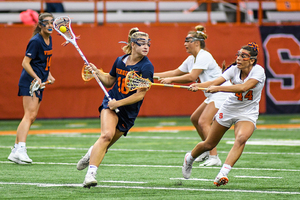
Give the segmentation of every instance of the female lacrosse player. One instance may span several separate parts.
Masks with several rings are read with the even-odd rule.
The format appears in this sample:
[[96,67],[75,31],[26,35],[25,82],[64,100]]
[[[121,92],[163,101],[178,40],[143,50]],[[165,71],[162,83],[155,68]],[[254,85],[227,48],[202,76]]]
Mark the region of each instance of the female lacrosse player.
[[[131,92],[124,86],[126,74],[130,71],[134,70],[138,74],[153,81],[154,68],[152,64],[146,56],[149,53],[150,41],[148,34],[140,31],[136,28],[132,28],[129,32],[127,45],[123,47],[124,55],[117,58],[109,74],[106,74],[96,68],[95,65],[91,64],[87,67],[89,71],[94,70],[101,81],[106,87],[114,87],[109,91],[109,95],[114,99],[110,101],[105,97],[99,109],[101,122],[101,136],[89,150],[85,156],[78,162],[77,167],[78,170],[82,170],[88,166],[88,170],[83,183],[84,188],[85,187],[97,186],[97,182],[95,178],[96,172],[104,157],[109,147],[111,147],[122,135],[126,136],[131,127],[132,127],[141,107],[144,97],[147,91],[145,88]],[[119,112],[114,112],[117,107]]]
[[[154,73],[154,76],[161,77],[160,82],[165,84],[174,83],[189,83],[194,81],[198,82],[200,79],[200,82],[212,81],[221,75],[222,71],[211,54],[205,50],[205,40],[207,39],[207,35],[203,32],[205,27],[199,25],[195,27],[196,31],[190,31],[185,39],[184,45],[187,52],[191,54],[186,59],[177,69],[159,73]],[[201,104],[194,112],[191,116],[191,121],[195,127],[200,137],[204,140],[207,138],[211,125],[214,116],[229,94],[225,93],[219,93],[213,94],[205,93],[206,99]],[[221,166],[222,163],[217,154],[217,149],[215,148],[209,152],[205,152],[195,160],[198,162],[206,161],[203,163],[199,166]]]
[[26,53],[22,63],[23,68],[19,82],[19,89],[18,96],[23,96],[23,101],[24,115],[17,129],[15,144],[8,158],[9,160],[19,164],[33,163],[27,154],[26,145],[26,140],[30,127],[35,120],[39,109],[43,94],[43,89],[40,89],[34,93],[32,97],[30,96],[29,89],[32,81],[37,80],[40,85],[48,80],[53,84],[55,80],[50,72],[50,68],[52,52],[52,39],[50,35],[53,31],[53,15],[49,13],[41,13],[38,19],[39,21],[27,46]]
[[[235,139],[234,144],[227,157],[219,173],[213,182],[217,186],[228,184],[228,180],[227,176],[230,171],[241,155],[245,146],[246,141],[251,137],[256,127],[256,123],[259,113],[259,103],[266,78],[264,70],[260,65],[256,64],[259,49],[257,43],[250,43],[247,45],[242,47],[238,52],[235,63],[234,63],[218,78],[212,81],[201,83],[195,83],[190,86],[192,91],[198,91],[197,87],[207,87],[209,88],[205,91],[209,93],[222,92],[227,92],[231,94],[229,96],[221,107],[216,115],[209,133],[205,141],[198,143],[192,151],[192,152],[185,155],[182,171],[184,178],[188,179],[190,176],[194,159],[202,153],[215,147],[229,128],[234,124]],[[233,85],[229,86],[219,86],[227,80],[231,81]]]

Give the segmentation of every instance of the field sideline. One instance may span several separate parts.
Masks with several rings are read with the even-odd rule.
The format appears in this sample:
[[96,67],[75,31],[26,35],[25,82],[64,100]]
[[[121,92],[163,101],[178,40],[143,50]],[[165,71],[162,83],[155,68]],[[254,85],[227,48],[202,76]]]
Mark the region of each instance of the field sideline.
[[[6,160],[14,141],[18,120],[0,120],[0,199],[165,199],[179,200],[186,199],[241,199],[245,200],[262,199],[300,199],[300,158],[300,115],[294,115],[289,116],[262,116],[253,135],[248,142],[243,154],[232,170],[229,175],[229,182],[226,186],[217,188],[213,185],[213,181],[221,167],[199,167],[199,163],[194,163],[191,177],[188,181],[182,177],[181,168],[185,152],[190,151],[200,140],[188,117],[158,118],[138,118],[134,127],[126,137],[119,140],[108,152],[99,168],[97,176],[98,186],[90,189],[82,188],[82,184],[86,170],[80,171],[76,170],[76,163],[100,135],[99,119],[37,120],[33,125],[27,140],[28,154],[34,160],[32,165],[17,165]],[[232,146],[234,139],[233,130],[229,130],[217,146],[219,156],[223,163]]]

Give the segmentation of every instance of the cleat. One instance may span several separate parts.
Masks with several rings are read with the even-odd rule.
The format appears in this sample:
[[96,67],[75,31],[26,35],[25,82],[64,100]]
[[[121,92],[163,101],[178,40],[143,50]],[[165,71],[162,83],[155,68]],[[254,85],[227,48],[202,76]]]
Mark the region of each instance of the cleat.
[[226,185],[228,182],[228,177],[224,175],[220,172],[219,173],[215,179],[214,181],[214,185],[216,185],[218,187],[222,185]]
[[95,187],[97,184],[97,180],[95,179],[96,173],[87,173],[85,177],[85,179],[83,183],[83,187],[85,188],[89,188],[90,190],[90,187]]
[[203,153],[195,159],[195,162],[203,162],[203,161],[208,159],[209,157],[209,151],[207,151]]
[[8,155],[8,160],[9,160],[17,164],[29,164],[20,160],[19,159],[16,155],[16,151],[17,149],[16,148],[12,148],[12,150],[9,156]]
[[91,146],[86,154],[78,161],[77,166],[77,170],[82,170],[89,166],[90,154],[92,150],[93,146]]
[[182,171],[183,176],[185,179],[189,179],[191,174],[192,168],[192,163],[189,164],[186,159],[188,158],[186,157],[192,153],[189,152],[187,153],[186,153],[183,164]]
[[221,166],[222,164],[222,163],[218,156],[209,156],[209,158],[203,163],[199,165],[200,167],[207,166]]
[[32,158],[31,160],[27,154],[27,150],[26,147],[20,147],[22,148],[18,148],[15,153],[15,158],[16,156],[19,160],[28,164],[28,163],[32,163]]

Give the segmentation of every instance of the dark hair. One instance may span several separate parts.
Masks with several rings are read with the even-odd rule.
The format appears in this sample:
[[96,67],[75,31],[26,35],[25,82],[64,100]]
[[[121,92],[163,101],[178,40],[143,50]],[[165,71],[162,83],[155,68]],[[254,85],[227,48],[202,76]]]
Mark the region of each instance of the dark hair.
[[[253,62],[253,66],[256,65],[257,61],[257,57],[258,55],[259,49],[258,45],[254,42],[249,42],[249,43],[241,48],[242,49],[249,51],[250,55],[250,59],[255,59],[254,64]],[[222,66],[222,73],[232,66],[232,65],[236,65],[237,64],[236,61],[232,63],[228,66],[225,65],[225,61],[223,61]]]
[[198,39],[199,42],[200,40],[200,45],[201,49],[204,49],[205,47],[205,40],[206,40],[208,36],[207,36],[205,32],[204,34],[205,29],[204,26],[200,25],[198,25],[195,27],[196,31],[190,31],[189,34],[191,34],[193,37]]
[[256,65],[257,61],[257,57],[258,55],[259,49],[258,45],[254,42],[249,42],[248,44],[242,47],[242,49],[246,50],[250,52],[250,57],[251,55],[250,59],[255,59],[255,63],[254,61],[253,66]]
[[37,35],[35,34],[40,33],[41,30],[40,25],[42,23],[43,19],[47,18],[45,17],[50,17],[54,18],[54,16],[50,13],[40,13],[38,19],[38,24],[36,26],[36,28],[35,28],[32,36]]

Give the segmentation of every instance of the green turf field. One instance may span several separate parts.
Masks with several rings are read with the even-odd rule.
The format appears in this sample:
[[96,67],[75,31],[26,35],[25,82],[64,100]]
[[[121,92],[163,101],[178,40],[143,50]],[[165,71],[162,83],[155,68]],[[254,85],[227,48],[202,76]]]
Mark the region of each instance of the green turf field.
[[[191,178],[185,181],[182,176],[181,167],[185,153],[190,150],[201,140],[195,131],[165,131],[155,132],[157,127],[192,126],[188,117],[175,117],[173,118],[138,118],[135,127],[150,127],[148,131],[140,132],[130,132],[126,138],[121,138],[108,152],[98,170],[97,179],[99,185],[90,189],[82,188],[82,183],[87,169],[79,172],[76,168],[76,163],[86,152],[91,145],[97,140],[99,133],[81,133],[75,130],[99,128],[99,119],[37,120],[30,130],[40,130],[39,134],[29,135],[27,139],[28,154],[33,161],[32,165],[19,165],[9,162],[7,158],[15,139],[15,135],[1,135],[1,131],[16,131],[19,120],[0,120],[0,199],[126,199],[130,200],[145,199],[182,200],[189,199],[241,199],[245,200],[262,199],[300,199],[300,128],[277,129],[273,128],[256,130],[246,146],[243,154],[229,174],[229,183],[225,186],[215,187],[212,182],[219,171],[220,167],[199,167],[198,163],[194,163]],[[281,115],[269,116],[261,115],[257,124],[300,124],[300,115]],[[229,130],[217,147],[220,159],[224,162],[234,140],[233,130]],[[62,129],[61,133],[51,134],[42,134],[47,129]]]

